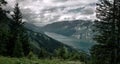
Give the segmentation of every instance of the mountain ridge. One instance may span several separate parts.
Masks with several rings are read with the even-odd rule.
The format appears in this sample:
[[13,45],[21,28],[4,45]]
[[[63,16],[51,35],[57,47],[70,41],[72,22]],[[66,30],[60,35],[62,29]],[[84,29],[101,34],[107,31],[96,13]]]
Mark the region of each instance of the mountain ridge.
[[[54,53],[55,50],[63,46],[67,47],[69,50],[76,50],[74,48],[70,47],[70,46],[60,42],[48,36],[42,31],[42,32],[34,30],[31,30],[33,29],[29,27],[29,28],[25,26],[26,29],[28,33],[30,39],[30,43],[33,47],[33,51],[37,54],[39,54],[38,50],[39,52],[41,48],[47,49],[45,50],[49,53]],[[32,24],[32,26],[33,26],[33,25]],[[35,26],[34,25],[34,27],[35,27]]]
[[74,37],[78,39],[86,39],[84,38],[88,39],[86,38],[91,38],[92,35],[93,37],[92,32],[93,34],[92,30],[93,26],[92,28],[93,22],[94,21],[88,20],[74,20],[70,21],[65,21],[57,22],[50,24],[47,25],[40,28],[44,31],[51,32],[53,32],[59,34],[61,34],[65,36],[72,37]]

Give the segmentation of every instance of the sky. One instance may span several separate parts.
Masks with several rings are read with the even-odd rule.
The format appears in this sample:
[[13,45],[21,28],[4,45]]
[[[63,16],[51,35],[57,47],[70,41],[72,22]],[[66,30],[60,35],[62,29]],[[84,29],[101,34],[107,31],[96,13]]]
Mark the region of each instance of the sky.
[[95,4],[97,0],[5,0],[8,2],[8,8],[11,10],[13,10],[14,6],[16,1],[19,3],[20,8],[22,12],[24,21],[31,23],[32,23],[38,26],[42,26],[47,24],[60,21],[69,20],[80,20],[78,19],[87,20],[94,20],[96,18],[95,15]]

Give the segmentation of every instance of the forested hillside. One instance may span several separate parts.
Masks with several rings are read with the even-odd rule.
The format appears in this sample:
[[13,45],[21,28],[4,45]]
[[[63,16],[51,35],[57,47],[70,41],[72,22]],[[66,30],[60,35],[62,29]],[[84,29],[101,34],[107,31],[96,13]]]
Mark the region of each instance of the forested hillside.
[[[120,1],[118,0],[101,0],[94,2],[93,3],[94,0],[67,0],[63,1],[63,0],[59,1],[53,0],[15,0],[14,3],[16,5],[12,6],[14,1],[10,0],[0,0],[0,64],[120,64],[120,12]],[[64,20],[60,22],[55,22],[56,18],[58,20]],[[37,15],[33,15],[34,12]],[[92,16],[96,14],[96,17]],[[44,26],[41,27],[42,23]],[[94,8],[96,9],[92,8],[91,7],[96,7]],[[22,5],[26,5],[25,7]],[[92,3],[88,3],[91,2],[92,1]],[[31,6],[34,5],[36,6]],[[44,23],[47,22],[49,23]]]
[[[25,23],[27,22],[23,22],[21,10],[20,12],[19,4],[17,2],[14,8],[14,11],[6,10],[3,9],[2,6],[6,6],[7,4],[7,2],[3,0],[1,1],[0,2],[0,56],[3,56],[7,58],[7,57],[11,57],[20,58],[25,57],[29,59],[39,59],[37,58],[44,59],[53,59],[55,58],[67,60],[67,59],[72,60],[79,60],[84,62],[85,56],[87,56],[87,54],[80,52],[79,52],[73,48],[69,46],[58,41],[51,38],[46,35],[41,31],[42,32],[37,32],[34,30],[29,29],[30,27],[29,28],[25,26]],[[13,12],[13,14],[11,14],[9,13]],[[9,18],[8,16],[9,14]],[[0,60],[1,62],[1,58]]]

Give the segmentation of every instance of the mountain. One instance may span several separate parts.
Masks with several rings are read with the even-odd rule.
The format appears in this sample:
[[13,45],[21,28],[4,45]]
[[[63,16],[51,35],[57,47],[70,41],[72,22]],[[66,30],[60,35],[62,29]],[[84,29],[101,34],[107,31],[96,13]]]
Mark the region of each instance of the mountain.
[[42,30],[46,32],[44,33],[54,39],[64,43],[65,44],[66,44],[75,48],[78,49],[88,52],[89,52],[89,50],[95,43],[92,39],[92,38],[94,34],[92,31],[93,26],[93,22],[89,20],[74,20],[70,21],[65,21],[57,22],[50,24],[47,25],[40,28]]
[[[61,42],[61,43],[72,47],[76,49],[77,50],[82,51],[80,50],[87,52],[89,52],[89,49],[95,44],[93,40],[92,39],[93,34],[92,29],[93,22],[92,21],[88,21],[87,19],[87,21],[83,20],[76,20],[72,21],[65,21],[57,22],[50,24],[47,25],[43,27],[38,27],[32,24],[27,23],[26,25],[25,23],[26,28],[30,29],[28,30],[33,30],[33,32],[29,34],[33,34],[29,36],[32,38],[30,39],[34,39],[37,44],[38,45],[33,44],[37,47],[39,47],[37,42],[40,42],[39,45],[43,45],[47,44],[46,42],[41,44],[41,39],[44,40],[49,41],[50,37],[52,40],[56,40],[57,42]],[[56,45],[56,43],[51,43],[51,44],[55,45],[54,44]],[[38,33],[37,34],[37,35],[34,34]],[[48,48],[50,47],[45,47]],[[45,39],[42,39],[43,38]]]
[[86,40],[82,40],[70,37],[67,37],[59,34],[47,32],[45,32],[45,34],[52,38],[65,44],[70,46],[79,51],[83,51],[89,53],[89,50],[91,47],[92,46],[96,43],[91,42],[93,41]]
[[41,48],[47,49],[45,50],[50,53],[54,53],[54,50],[59,48],[63,46],[67,47],[69,50],[76,50],[74,49],[73,48],[69,46],[54,39],[50,37],[43,33],[45,32],[38,30],[39,28],[36,26],[32,24],[28,23],[26,24],[25,25],[26,30],[27,29],[30,40],[30,43],[32,47],[34,52],[37,54],[39,54],[38,50],[39,52]]
[[41,29],[33,24],[29,23],[26,22],[24,25],[24,27],[35,32],[42,33],[44,33]]
[[93,35],[92,28],[93,22],[89,20],[73,20],[71,21],[65,21],[57,22],[50,24],[47,25],[42,27],[41,29],[44,31],[51,32],[59,34],[70,37],[74,37],[78,39],[84,39],[82,40],[89,39],[90,40]]
[[[69,50],[76,50],[74,49],[73,48],[69,46],[54,39],[44,34],[45,33],[38,28],[40,27],[38,27],[33,24],[27,23],[28,22],[24,23],[24,27],[26,30],[27,31],[30,42],[32,49],[32,50],[35,54],[39,54],[39,53],[42,48],[45,49],[46,52],[49,53],[54,53],[54,50],[59,48],[63,46],[67,47]],[[5,41],[5,37],[9,36],[9,33],[8,33],[10,29],[10,22],[12,21],[9,17],[8,19],[5,15],[5,19],[0,18],[0,20],[2,20],[0,23],[0,28],[1,26],[0,30],[0,34],[2,30],[3,32],[1,33],[5,34],[4,39]],[[4,38],[0,38],[0,40],[2,39]],[[4,17],[3,15],[2,17]]]

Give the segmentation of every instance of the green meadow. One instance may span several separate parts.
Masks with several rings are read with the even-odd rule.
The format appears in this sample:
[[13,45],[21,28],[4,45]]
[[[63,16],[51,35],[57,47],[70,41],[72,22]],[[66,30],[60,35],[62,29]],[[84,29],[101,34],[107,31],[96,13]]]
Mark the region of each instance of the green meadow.
[[0,64],[85,64],[79,61],[70,61],[68,60],[67,62],[67,60],[53,59],[34,59],[30,60],[32,59],[22,58],[14,58],[4,57],[0,57]]

